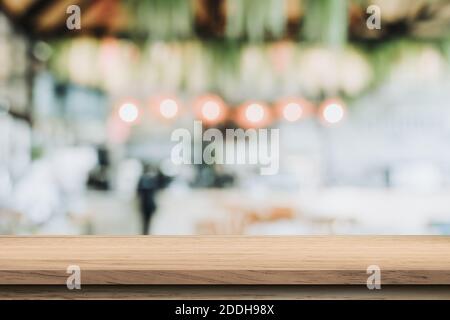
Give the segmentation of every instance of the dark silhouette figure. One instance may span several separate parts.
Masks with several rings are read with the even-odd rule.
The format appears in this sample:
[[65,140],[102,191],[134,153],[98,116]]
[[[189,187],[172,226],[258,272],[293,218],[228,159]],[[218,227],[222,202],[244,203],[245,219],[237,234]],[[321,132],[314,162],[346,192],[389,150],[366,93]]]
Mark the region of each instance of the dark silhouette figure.
[[150,226],[150,222],[153,215],[157,208],[156,200],[155,198],[158,191],[166,187],[170,181],[170,178],[161,173],[159,170],[153,170],[147,167],[144,171],[139,180],[137,190],[139,198],[141,214],[142,214],[142,221],[143,225],[142,234],[145,235],[149,234]]

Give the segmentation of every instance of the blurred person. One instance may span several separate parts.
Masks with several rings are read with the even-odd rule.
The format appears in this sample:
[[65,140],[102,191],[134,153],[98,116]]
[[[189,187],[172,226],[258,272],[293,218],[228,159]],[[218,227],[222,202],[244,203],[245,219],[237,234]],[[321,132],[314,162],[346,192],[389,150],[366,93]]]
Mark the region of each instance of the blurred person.
[[91,171],[89,175],[88,184],[90,187],[98,190],[107,191],[111,189],[110,176],[110,168],[111,166],[110,153],[105,146],[97,146],[96,150],[98,161],[96,166]]
[[151,219],[157,208],[156,197],[158,191],[166,187],[170,183],[171,179],[165,175],[157,168],[155,168],[150,165],[144,165],[144,169],[138,183],[137,192],[139,199],[140,206],[140,210],[142,215],[142,235],[148,235],[150,228],[150,223]]

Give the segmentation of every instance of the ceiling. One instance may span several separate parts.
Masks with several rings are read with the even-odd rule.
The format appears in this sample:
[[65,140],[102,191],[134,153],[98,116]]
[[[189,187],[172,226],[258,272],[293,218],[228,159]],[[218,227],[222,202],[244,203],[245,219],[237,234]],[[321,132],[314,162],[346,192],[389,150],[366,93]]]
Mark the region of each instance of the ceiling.
[[[67,7],[74,4],[80,6],[82,13],[82,29],[74,35],[88,34],[100,37],[105,36],[119,36],[128,37],[133,36],[135,32],[132,27],[133,17],[124,5],[125,1],[111,0],[0,0],[0,10],[6,13],[18,27],[24,30],[28,35],[43,38],[53,38],[73,36],[73,32],[69,33],[65,26],[67,16],[66,11]],[[349,9],[349,29],[350,39],[356,41],[361,40],[382,39],[394,36],[411,36],[419,38],[442,38],[448,36],[450,28],[450,0],[437,0],[433,1],[425,0],[352,0]],[[194,7],[194,26],[195,34],[201,38],[219,38],[223,36],[226,17],[225,0],[191,0]],[[304,14],[303,4],[306,0],[286,0],[285,12],[287,22],[286,37],[291,37],[299,34]],[[369,32],[365,25],[365,20],[368,16],[364,9],[371,3],[378,4],[382,9],[383,29],[378,32]]]

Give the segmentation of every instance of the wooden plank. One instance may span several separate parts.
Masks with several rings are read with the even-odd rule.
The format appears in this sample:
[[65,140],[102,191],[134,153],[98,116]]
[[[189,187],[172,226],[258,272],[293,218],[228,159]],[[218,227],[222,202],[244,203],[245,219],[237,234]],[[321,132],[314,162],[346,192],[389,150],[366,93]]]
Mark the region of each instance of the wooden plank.
[[198,286],[147,286],[143,285],[129,286],[108,286],[82,286],[80,290],[70,290],[62,286],[0,286],[0,300],[45,300],[58,299],[81,300],[114,300],[118,299],[123,300],[240,300],[314,300],[322,299],[331,300],[337,299],[392,300],[400,299],[405,300],[450,300],[450,286],[386,286],[379,290],[369,290],[364,286],[261,286],[257,285],[247,286],[212,286],[208,285]]
[[83,285],[112,285],[213,285],[217,284],[248,285],[366,285],[368,265],[378,265],[381,269],[381,285],[450,285],[450,237],[428,236],[394,236],[382,237],[376,236],[300,237],[277,237],[204,236],[198,237],[0,237],[0,285],[65,285],[68,276],[66,272],[68,265],[78,265],[81,269],[81,281]]

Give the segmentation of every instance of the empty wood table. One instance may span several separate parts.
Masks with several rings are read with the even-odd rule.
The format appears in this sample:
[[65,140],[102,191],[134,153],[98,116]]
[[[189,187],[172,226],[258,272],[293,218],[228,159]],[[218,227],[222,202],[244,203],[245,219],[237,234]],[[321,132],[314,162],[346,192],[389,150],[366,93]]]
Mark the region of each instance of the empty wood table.
[[[7,236],[0,238],[0,298],[5,299],[220,299],[347,299],[418,299],[450,299],[450,237],[430,236],[338,236],[254,237],[237,236],[183,237],[103,237],[91,236],[69,237],[25,237]],[[68,290],[67,281],[73,274],[74,267],[79,269],[81,289]],[[367,281],[378,267],[381,289],[368,290]]]

